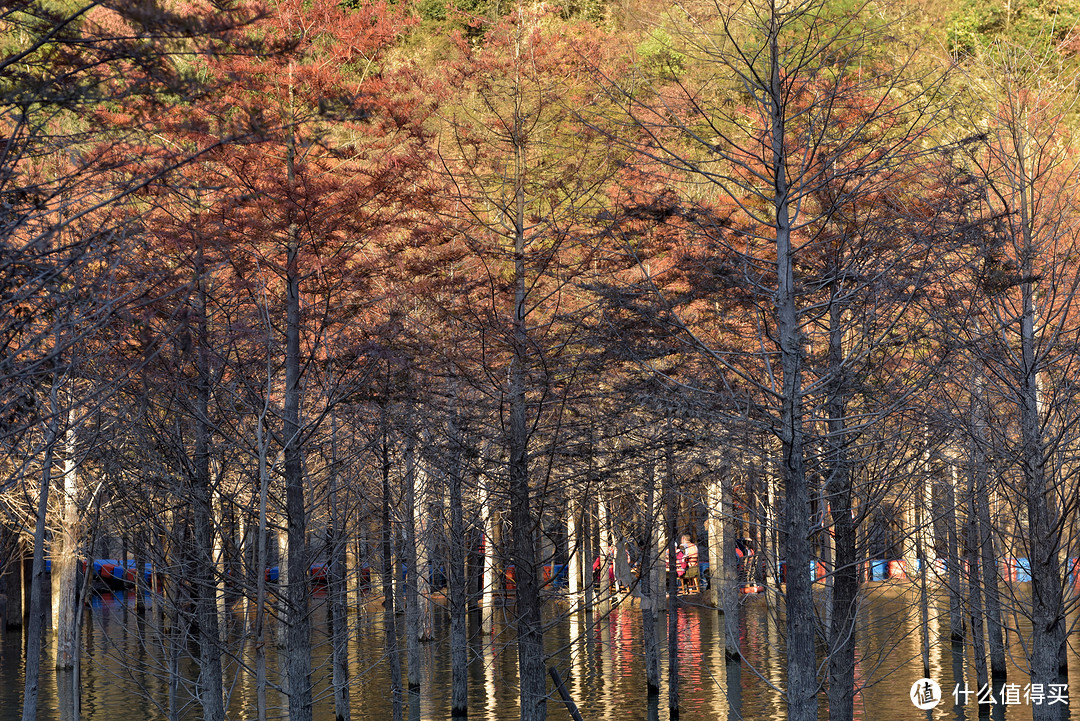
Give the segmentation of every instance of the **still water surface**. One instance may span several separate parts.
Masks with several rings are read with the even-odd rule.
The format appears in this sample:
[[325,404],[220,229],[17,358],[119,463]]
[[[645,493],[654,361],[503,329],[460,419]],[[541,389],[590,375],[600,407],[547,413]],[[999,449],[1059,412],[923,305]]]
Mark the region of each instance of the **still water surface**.
[[[783,719],[783,619],[763,596],[745,597],[740,620],[741,647],[747,661],[740,666],[724,663],[722,618],[712,608],[690,605],[679,608],[680,720]],[[856,677],[865,686],[856,698],[857,719],[978,719],[979,708],[973,695],[967,705],[955,706],[952,691],[958,681],[975,688],[973,663],[941,638],[947,631],[946,603],[931,609],[931,675],[942,687],[944,699],[931,716],[914,708],[908,696],[912,683],[922,676],[919,612],[913,595],[900,586],[884,584],[868,589],[862,607]],[[627,602],[601,622],[581,612],[553,621],[546,634],[547,649],[586,721],[669,720],[666,691],[652,709],[646,699],[640,610]],[[82,719],[133,721],[164,719],[168,693],[161,650],[150,614],[136,614],[133,597],[104,593],[86,611],[81,688]],[[518,719],[516,652],[511,628],[499,625],[490,637],[474,631],[469,652],[469,718],[490,721]],[[391,719],[388,667],[383,657],[382,609],[371,605],[368,611],[351,615],[354,633],[351,655],[353,719]],[[406,697],[406,719],[448,719],[450,679],[447,616],[438,613],[435,641],[422,645],[422,693]],[[23,686],[21,634],[9,633],[0,640],[0,721],[19,719]],[[226,664],[230,719],[253,719],[256,701],[253,680],[238,664],[255,664],[251,643],[236,643]],[[39,721],[72,721],[72,674],[53,671],[50,656],[43,664]],[[324,606],[316,602],[312,609],[317,648],[314,656],[316,721],[333,721]],[[989,717],[998,721],[1022,721],[1032,716],[1021,692],[1019,704],[992,706]],[[1008,683],[1028,683],[1017,662],[1023,652],[1019,634],[1012,633],[1010,648],[1016,658],[1010,665]],[[547,707],[552,721],[571,718],[553,690]],[[180,695],[189,701],[182,718],[200,717],[191,699],[192,667]],[[1080,661],[1074,653],[1070,658],[1070,688],[1080,690]],[[283,718],[279,695],[269,694],[276,718]],[[828,715],[822,698],[821,718]],[[662,666],[666,684],[667,660]]]

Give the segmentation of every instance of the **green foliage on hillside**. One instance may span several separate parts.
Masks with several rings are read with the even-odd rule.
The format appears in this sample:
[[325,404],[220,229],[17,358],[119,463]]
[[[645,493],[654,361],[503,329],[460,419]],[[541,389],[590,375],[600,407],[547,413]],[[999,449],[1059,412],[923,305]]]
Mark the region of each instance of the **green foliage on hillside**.
[[1063,52],[1071,54],[1080,48],[1077,35],[1080,31],[1080,0],[965,0],[959,9],[948,18],[947,38],[950,52],[959,56],[972,55],[979,47],[985,47],[996,40],[1005,39],[1026,47],[1048,43],[1060,47]]

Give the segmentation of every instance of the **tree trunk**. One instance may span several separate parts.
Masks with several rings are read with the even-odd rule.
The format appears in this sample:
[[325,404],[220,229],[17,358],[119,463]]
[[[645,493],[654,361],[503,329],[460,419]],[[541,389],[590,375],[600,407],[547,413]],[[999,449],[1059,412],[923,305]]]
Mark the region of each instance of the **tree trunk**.
[[570,602],[570,612],[576,612],[579,606],[580,598],[582,562],[581,563],[582,554],[579,524],[579,505],[572,499],[568,502],[567,519],[568,577],[567,591]]
[[668,698],[669,717],[674,721],[679,715],[679,667],[678,644],[678,581],[676,551],[677,513],[674,483],[674,456],[671,416],[667,420],[667,433],[665,447],[665,466],[664,499],[666,526],[666,550],[668,562],[667,585],[668,596],[667,600]]
[[493,507],[493,494],[490,487],[490,481],[485,477],[481,485],[481,498],[480,507],[483,538],[483,544],[481,606],[481,626],[483,633],[490,634],[493,629],[495,589],[497,578],[495,558],[494,537],[495,515]]
[[990,518],[988,472],[985,454],[989,441],[986,427],[988,408],[982,374],[977,370],[973,381],[972,424],[976,446],[975,467],[975,485],[972,510],[976,513],[975,524],[977,548],[981,563],[982,598],[985,611],[985,621],[988,634],[992,678],[1005,678],[1007,674],[998,585],[998,569],[999,560],[994,548],[992,523]]
[[212,486],[210,464],[210,438],[209,405],[210,398],[209,351],[206,280],[204,274],[202,248],[199,247],[196,258],[196,315],[199,326],[199,340],[197,348],[197,375],[195,405],[194,475],[192,479],[194,566],[193,573],[199,631],[199,675],[197,683],[197,696],[202,707],[204,721],[223,721],[225,714],[223,696],[221,649],[215,592],[213,548],[216,535],[212,520]]
[[[285,386],[283,415],[285,500],[289,549],[287,562],[289,573],[286,640],[286,663],[289,691],[289,721],[312,721],[311,673],[311,642],[308,609],[309,564],[306,533],[307,522],[304,489],[301,425],[301,317],[299,253],[299,227],[294,219],[288,226],[286,269],[286,315]],[[287,170],[289,189],[295,187],[295,139],[290,131],[287,136]]]
[[513,134],[514,142],[514,177],[516,181],[514,208],[514,279],[513,354],[508,391],[510,411],[508,451],[509,500],[513,533],[512,544],[517,589],[516,599],[521,721],[544,721],[546,717],[546,672],[543,645],[543,629],[534,537],[537,524],[532,511],[529,466],[526,384],[526,372],[528,361],[528,333],[526,324],[525,207],[524,183],[526,162],[522,127],[526,120],[515,109]]
[[714,478],[708,482],[706,490],[706,509],[707,515],[705,524],[708,543],[708,553],[710,568],[710,580],[708,592],[709,603],[721,614],[725,613],[724,602],[724,569],[722,564],[723,555],[726,551],[726,540],[723,530],[723,495],[720,482]]
[[979,689],[989,684],[984,633],[984,609],[982,595],[981,555],[979,549],[979,536],[975,493],[977,486],[976,478],[983,464],[982,453],[977,442],[973,442],[971,465],[967,490],[966,553],[968,566],[967,573],[967,584],[973,653],[976,671],[976,682]]
[[346,605],[347,588],[345,573],[345,549],[348,541],[344,530],[339,506],[338,483],[337,418],[331,415],[331,460],[329,472],[329,506],[330,514],[328,567],[327,571],[329,599],[329,613],[331,628],[332,660],[331,680],[334,692],[335,721],[351,721],[349,684],[350,680],[348,652],[350,634]]
[[1007,678],[1007,670],[1001,611],[1001,603],[998,582],[999,557],[996,551],[993,536],[994,531],[989,510],[989,490],[986,486],[985,473],[976,480],[982,486],[975,494],[978,530],[982,564],[983,588],[990,657],[991,678],[1002,679]]
[[[1066,621],[1059,555],[1061,544],[1059,512],[1054,503],[1054,493],[1045,467],[1046,455],[1039,401],[1037,354],[1035,331],[1034,288],[1032,281],[1026,280],[1022,285],[1024,311],[1020,323],[1022,362],[1019,387],[1022,469],[1023,473],[1032,582],[1031,601],[1032,631],[1030,661],[1031,684],[1043,684],[1043,688],[1058,682],[1061,671],[1060,649],[1066,641]],[[1049,704],[1032,704],[1033,721],[1048,721],[1059,717],[1059,709]],[[1033,278],[1030,238],[1025,244],[1024,263],[1024,278]],[[1024,222],[1025,233],[1031,232],[1029,223]]]
[[[721,514],[719,553],[720,582],[722,610],[724,618],[725,657],[727,662],[741,661],[739,638],[739,584],[736,549],[736,530],[732,480],[729,468],[725,468],[719,483],[720,488]],[[747,556],[744,561],[751,564],[752,557]]]
[[922,564],[918,574],[919,590],[919,621],[921,654],[924,678],[930,677],[930,648],[929,597],[927,580],[929,572],[925,550],[923,529],[925,523],[922,510],[925,506],[926,498],[916,499],[916,560]]
[[[843,341],[842,308],[837,302],[830,307],[830,333],[829,364],[832,375],[827,403],[829,437],[828,442],[829,466],[826,487],[826,498],[831,517],[835,550],[835,560],[830,601],[831,609],[829,630],[828,699],[830,721],[850,721],[854,718],[856,621],[859,581],[856,529],[852,512],[852,474],[848,455],[846,425],[846,390],[843,372]],[[834,284],[831,292],[835,296],[840,290]]]
[[72,669],[78,652],[75,638],[75,628],[77,620],[76,600],[77,594],[76,585],[79,511],[78,505],[77,452],[75,423],[77,419],[76,409],[72,406],[68,411],[68,421],[65,433],[65,449],[63,483],[62,520],[57,546],[52,555],[53,621],[56,644],[56,669]]
[[43,603],[41,586],[44,569],[44,545],[49,492],[52,481],[52,471],[55,445],[59,434],[58,379],[54,368],[54,377],[50,394],[51,416],[47,427],[34,537],[34,549],[30,581],[31,585],[26,626],[26,658],[24,668],[24,687],[22,721],[36,721],[37,715],[42,644],[45,621],[45,609]]
[[411,426],[406,429],[404,456],[404,496],[402,504],[405,515],[403,546],[406,570],[405,585],[405,629],[408,687],[410,692],[419,692],[421,683],[420,654],[419,640],[421,636],[418,588],[421,577],[428,572],[427,566],[420,563],[421,555],[418,551],[419,540],[417,530],[418,502],[416,488],[416,479],[417,475],[414,431]]
[[266,573],[268,566],[268,545],[267,510],[269,487],[268,440],[265,435],[264,426],[266,416],[269,410],[269,391],[272,384],[272,375],[268,370],[267,395],[256,425],[256,438],[258,457],[259,488],[258,509],[258,527],[256,533],[256,548],[254,562],[255,584],[255,611],[254,626],[257,721],[267,721],[267,703],[266,694],[267,686],[265,609],[266,603]]
[[598,613],[603,622],[606,623],[611,612],[612,594],[610,578],[612,569],[610,526],[607,506],[603,497],[602,489],[597,488],[597,532],[600,562],[599,579],[597,591],[598,601]]
[[391,694],[393,721],[403,721],[403,696],[400,654],[397,637],[395,605],[396,600],[395,587],[398,581],[394,576],[392,529],[390,515],[390,466],[387,410],[384,406],[382,410],[382,508],[381,512],[382,530],[382,576],[384,604],[385,649],[387,658],[390,665]]
[[457,719],[465,719],[468,714],[468,658],[467,603],[465,563],[466,542],[463,509],[461,454],[461,438],[452,413],[447,435],[451,446],[448,473],[450,486],[449,493],[450,529],[448,582],[449,586],[451,669],[452,678],[451,699],[451,717]]
[[647,693],[649,698],[658,697],[660,692],[661,675],[660,670],[660,652],[655,624],[660,606],[661,588],[655,581],[657,577],[656,570],[659,563],[656,527],[657,523],[655,462],[651,456],[646,462],[646,498],[645,517],[646,527],[644,543],[639,561],[639,572],[641,591],[641,607]]
[[785,555],[788,571],[786,578],[787,672],[787,708],[789,721],[816,721],[818,709],[815,649],[815,612],[812,595],[812,581],[809,573],[811,554],[809,533],[810,499],[804,464],[803,397],[802,379],[803,343],[799,314],[796,306],[797,292],[794,274],[795,249],[792,242],[789,191],[786,174],[785,121],[785,90],[781,78],[781,60],[779,48],[779,18],[773,12],[769,35],[769,111],[771,143],[770,164],[774,190],[775,236],[777,270],[776,317],[782,379],[781,408],[779,429],[786,514],[784,540]]

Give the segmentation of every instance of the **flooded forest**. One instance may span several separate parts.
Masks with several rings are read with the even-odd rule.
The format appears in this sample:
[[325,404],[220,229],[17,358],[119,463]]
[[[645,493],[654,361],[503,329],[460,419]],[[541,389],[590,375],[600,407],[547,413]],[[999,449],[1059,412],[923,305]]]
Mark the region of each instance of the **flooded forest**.
[[553,3],[500,0],[8,0],[0,14],[0,721],[75,721],[111,717],[180,720],[651,719],[845,721],[939,716],[1044,721],[1069,719],[1068,680],[1080,674],[1075,634],[1080,593],[1080,374],[1080,163],[1077,108],[1080,1],[900,0],[569,0]]

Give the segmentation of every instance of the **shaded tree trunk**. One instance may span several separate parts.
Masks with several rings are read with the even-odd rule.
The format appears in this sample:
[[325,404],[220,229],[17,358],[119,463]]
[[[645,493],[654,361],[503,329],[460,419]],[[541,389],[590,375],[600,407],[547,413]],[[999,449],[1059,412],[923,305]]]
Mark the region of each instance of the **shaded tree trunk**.
[[510,409],[508,449],[509,500],[512,529],[512,551],[517,589],[516,599],[521,721],[544,721],[546,717],[546,671],[544,659],[542,620],[534,536],[537,524],[532,511],[529,466],[526,384],[526,371],[528,364],[527,297],[525,255],[525,151],[522,126],[528,121],[515,108],[513,120],[514,177],[516,181],[514,200],[514,312],[512,326],[513,362],[510,370],[508,392]]
[[[288,573],[286,647],[286,672],[288,677],[290,721],[312,721],[310,624],[308,612],[309,560],[307,550],[307,523],[303,469],[303,454],[301,432],[301,316],[299,252],[299,228],[296,220],[290,220],[287,231],[286,290],[285,386],[283,416],[285,497],[288,540]],[[287,179],[290,190],[295,189],[295,138],[290,131],[286,137],[287,153]]]
[[404,599],[405,603],[405,628],[408,688],[410,692],[419,692],[421,683],[420,654],[419,642],[421,634],[420,627],[420,614],[418,588],[421,576],[427,572],[426,566],[422,568],[419,562],[417,525],[416,458],[414,433],[411,425],[406,431],[404,455],[404,496],[402,504],[405,515],[403,546],[406,570]]
[[[840,304],[832,303],[830,309],[829,363],[832,376],[827,400],[829,473],[826,485],[826,496],[831,517],[835,547],[835,565],[833,571],[829,636],[828,691],[830,721],[850,721],[854,718],[856,617],[859,585],[859,560],[857,554],[857,532],[852,511],[853,484],[847,446],[845,378],[843,368],[843,329]],[[832,294],[836,296],[838,289],[834,284]]]
[[[729,468],[725,468],[724,473],[719,482],[719,492],[721,504],[720,542],[718,546],[720,575],[721,606],[724,617],[724,630],[725,658],[727,662],[741,662],[741,654],[739,640],[739,585],[736,550],[736,533],[735,514],[732,484],[733,480]],[[744,558],[745,563],[751,563],[753,556]]]
[[199,675],[197,685],[197,693],[205,721],[223,721],[225,713],[224,709],[219,621],[215,592],[213,547],[216,535],[212,519],[212,487],[210,463],[210,429],[209,416],[210,384],[206,278],[204,274],[202,249],[200,245],[196,257],[196,312],[198,321],[197,374],[195,394],[195,434],[193,459],[192,498],[193,502],[194,584],[196,591],[196,612],[199,629]]
[[54,377],[50,393],[50,405],[51,413],[46,432],[41,484],[39,492],[35,526],[33,558],[30,579],[31,584],[26,625],[26,657],[24,667],[24,689],[22,713],[22,721],[36,721],[37,717],[42,645],[45,623],[45,608],[43,603],[41,586],[44,570],[44,555],[45,533],[49,491],[52,481],[52,470],[54,462],[54,447],[59,435],[58,379],[54,367]]
[[965,625],[962,601],[961,555],[959,551],[956,509],[956,495],[955,490],[958,479],[958,469],[954,463],[950,467],[951,478],[945,485],[943,521],[945,525],[945,535],[947,546],[947,578],[949,598],[950,630],[950,639],[953,644],[962,644],[965,636]]
[[967,560],[967,591],[971,629],[971,637],[976,673],[976,683],[980,689],[989,682],[986,655],[986,647],[984,633],[984,609],[982,593],[981,555],[979,548],[979,534],[975,493],[978,486],[976,478],[981,473],[985,473],[985,466],[980,445],[973,441],[967,492],[967,517],[965,531],[965,553]]
[[461,447],[462,440],[455,419],[456,410],[451,415],[448,431],[450,460],[448,465],[450,530],[448,582],[449,586],[451,666],[452,681],[451,696],[451,716],[456,719],[466,718],[468,714],[468,666],[467,595],[465,565],[466,542],[463,509]]
[[347,588],[345,572],[346,567],[345,550],[348,542],[339,506],[337,437],[338,433],[336,416],[331,415],[331,459],[329,480],[329,499],[330,513],[328,569],[330,631],[332,647],[332,665],[331,680],[334,692],[335,721],[350,721],[351,717],[349,685],[350,681],[348,651],[350,633],[347,616]]
[[668,564],[667,581],[667,605],[668,701],[669,717],[674,720],[679,717],[679,667],[678,644],[678,583],[676,549],[677,513],[674,484],[674,455],[671,418],[667,422],[667,432],[665,446],[665,468],[664,499],[666,526],[666,551]]
[[381,514],[382,536],[382,577],[384,601],[384,611],[385,649],[390,668],[391,698],[393,721],[403,721],[403,697],[401,663],[397,634],[395,607],[396,603],[395,586],[398,580],[394,578],[393,543],[390,510],[390,466],[387,409],[383,406],[382,411],[382,503]]
[[656,621],[661,604],[661,586],[654,582],[657,578],[656,568],[659,564],[656,526],[658,515],[656,505],[656,481],[654,459],[649,457],[646,467],[646,534],[639,564],[641,595],[641,606],[647,694],[650,699],[659,696],[661,679],[660,666],[660,651],[657,639]]

